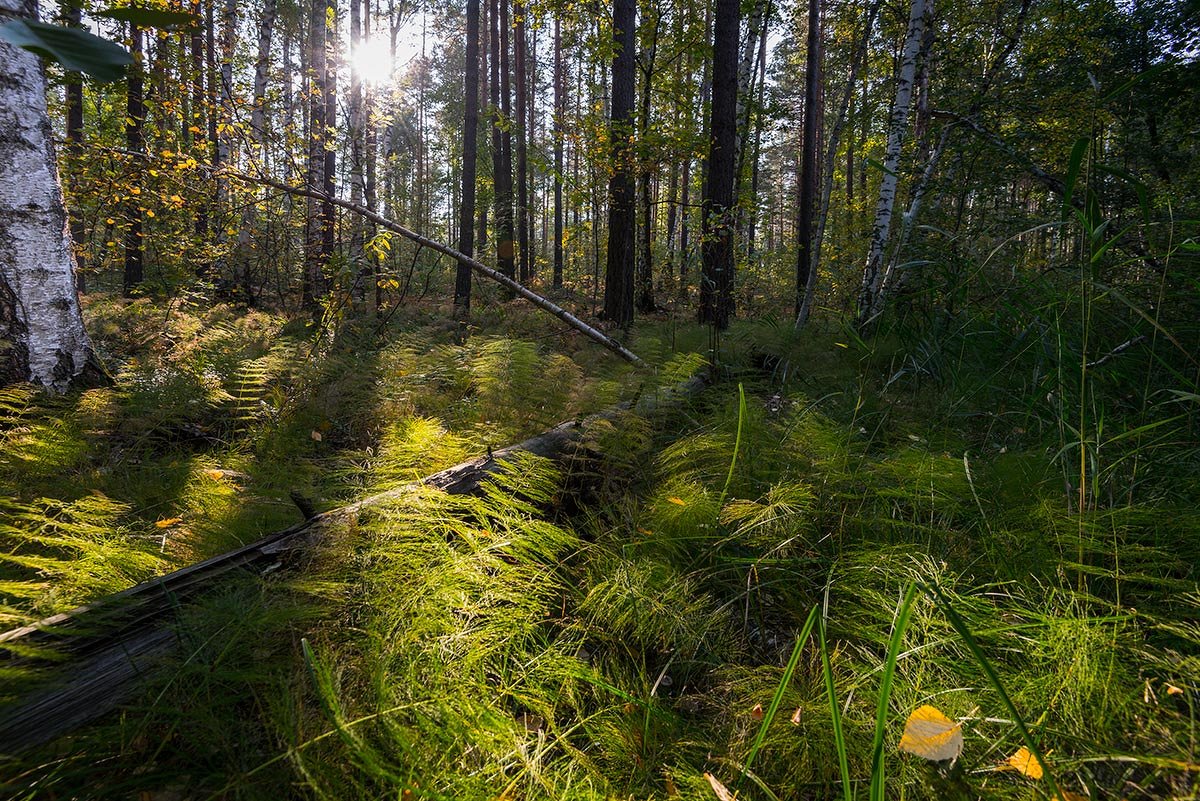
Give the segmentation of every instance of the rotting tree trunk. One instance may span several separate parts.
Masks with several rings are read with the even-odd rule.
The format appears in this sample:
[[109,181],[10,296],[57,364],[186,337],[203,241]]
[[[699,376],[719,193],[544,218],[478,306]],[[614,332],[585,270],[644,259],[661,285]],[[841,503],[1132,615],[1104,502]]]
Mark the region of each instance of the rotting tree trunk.
[[[0,41],[0,117],[9,125],[0,141],[0,385],[28,380],[60,393],[72,386],[94,383],[104,378],[83,325],[75,282],[72,243],[60,185],[47,106],[45,76],[38,56]],[[0,0],[0,14],[23,15],[26,5],[18,0]]]
[[[586,457],[586,437],[595,424],[607,424],[630,407],[623,405],[581,420],[567,421],[525,441],[460,464],[414,482],[320,514],[256,542],[152,580],[86,606],[0,634],[0,666],[54,667],[44,685],[0,711],[0,755],[13,755],[46,743],[112,710],[135,691],[140,681],[181,644],[175,627],[184,604],[219,586],[224,577],[248,573],[264,574],[280,567],[290,556],[317,548],[332,529],[353,525],[362,511],[382,503],[398,502],[432,488],[455,496],[480,493],[486,480],[521,455],[529,454],[578,466],[580,457]],[[707,385],[706,376],[698,375],[679,386],[643,395],[633,411],[643,415],[693,395]],[[41,653],[51,652],[63,661],[49,664],[15,654],[35,649]]]
[[906,130],[919,51],[923,36],[925,16],[925,0],[912,0],[909,22],[887,133],[887,143],[870,247],[863,271],[858,306],[857,324],[860,329],[868,326],[879,316],[883,304],[882,285],[884,274],[884,253],[889,237],[898,182],[898,170],[902,144]]

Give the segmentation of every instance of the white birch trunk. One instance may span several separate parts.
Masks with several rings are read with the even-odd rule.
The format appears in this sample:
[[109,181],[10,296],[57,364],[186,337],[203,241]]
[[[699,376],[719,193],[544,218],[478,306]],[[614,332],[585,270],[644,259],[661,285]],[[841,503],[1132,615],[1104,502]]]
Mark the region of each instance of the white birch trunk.
[[[47,107],[45,75],[38,56],[0,41],[0,384],[28,380],[60,393],[81,379],[94,380],[103,375],[83,326],[74,274],[75,261],[57,168]],[[23,4],[17,0],[0,0],[0,19],[8,15],[36,17],[36,3]]]
[[926,0],[912,0],[910,17],[902,59],[897,80],[896,93],[888,125],[887,145],[870,248],[864,268],[859,300],[858,321],[860,327],[869,324],[878,314],[882,308],[883,256],[889,237],[898,182],[898,170],[901,148],[907,125],[917,63],[924,26]]

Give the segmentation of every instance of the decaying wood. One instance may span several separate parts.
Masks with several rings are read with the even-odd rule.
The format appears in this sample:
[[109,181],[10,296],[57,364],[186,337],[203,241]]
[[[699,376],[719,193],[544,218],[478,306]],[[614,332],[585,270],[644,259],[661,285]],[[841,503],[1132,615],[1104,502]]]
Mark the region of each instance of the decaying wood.
[[[520,454],[531,454],[559,461],[574,457],[589,430],[629,408],[627,404],[582,420],[565,422],[522,442],[460,464],[408,484],[320,514],[253,543],[133,587],[100,601],[0,634],[0,668],[25,666],[35,669],[54,666],[41,687],[0,709],[0,758],[43,744],[119,706],[137,687],[139,680],[181,644],[175,628],[183,602],[220,585],[222,578],[247,571],[261,575],[285,564],[290,552],[303,552],[320,544],[329,530],[352,521],[361,511],[378,504],[400,500],[422,486],[436,488],[453,495],[478,492],[484,480]],[[665,404],[697,393],[707,382],[701,375],[679,386],[643,396],[634,411],[644,415]],[[53,654],[54,663],[30,655],[41,651]]]
[[366,208],[325,194],[294,186],[271,179],[232,171],[221,171],[224,176],[246,182],[264,185],[290,194],[321,200],[359,215],[388,230],[392,231],[436,252],[440,253],[470,267],[474,272],[500,284],[537,307],[549,313],[634,365],[645,368],[645,362],[615,339],[595,328],[546,298],[534,292],[515,280],[473,258],[435,240],[429,238]]

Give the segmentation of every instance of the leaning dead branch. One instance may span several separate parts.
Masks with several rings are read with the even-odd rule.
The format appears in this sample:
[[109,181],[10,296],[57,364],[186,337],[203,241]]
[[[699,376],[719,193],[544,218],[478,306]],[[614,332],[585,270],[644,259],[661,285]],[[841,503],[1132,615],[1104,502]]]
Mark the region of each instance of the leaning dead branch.
[[549,313],[634,365],[641,367],[646,366],[643,360],[615,339],[581,320],[566,310],[511,278],[491,268],[479,261],[435,240],[431,239],[362,206],[301,187],[292,186],[272,179],[234,171],[222,171],[222,175],[236,180],[270,187],[289,194],[322,200],[361,216],[384,228],[407,238],[414,242],[465,264],[478,274],[500,284],[539,308]]

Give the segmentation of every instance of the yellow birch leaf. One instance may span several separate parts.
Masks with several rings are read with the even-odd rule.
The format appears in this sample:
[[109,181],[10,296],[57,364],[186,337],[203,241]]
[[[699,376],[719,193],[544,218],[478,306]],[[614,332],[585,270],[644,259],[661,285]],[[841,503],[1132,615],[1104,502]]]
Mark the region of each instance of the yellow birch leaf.
[[1023,775],[1035,780],[1039,780],[1043,777],[1044,773],[1041,763],[1031,754],[1027,747],[1023,746],[1006,760],[1007,764]]
[[668,502],[681,506],[686,506],[687,504],[683,499],[673,496],[667,498]]
[[961,753],[963,748],[963,738],[961,724],[951,720],[933,706],[925,705],[916,710],[908,717],[903,735],[899,744],[899,749],[931,761],[944,761],[956,759]]
[[155,526],[160,529],[164,529],[175,525],[182,522],[182,518],[178,517],[161,519],[156,522]]

